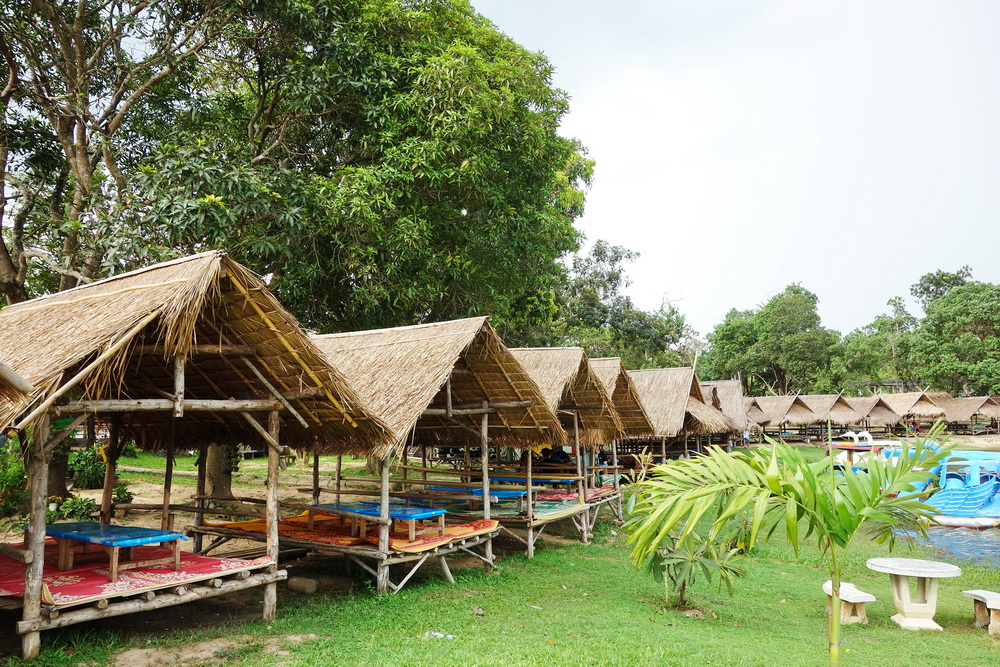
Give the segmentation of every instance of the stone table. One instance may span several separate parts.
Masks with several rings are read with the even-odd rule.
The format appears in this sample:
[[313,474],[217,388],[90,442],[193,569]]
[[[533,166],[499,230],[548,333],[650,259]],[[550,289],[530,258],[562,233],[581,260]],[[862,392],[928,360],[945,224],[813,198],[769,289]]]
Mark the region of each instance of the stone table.
[[[897,558],[874,558],[867,561],[867,567],[872,570],[889,574],[895,603],[898,613],[891,618],[903,628],[915,630],[925,629],[942,630],[941,626],[932,620],[937,606],[938,579],[960,576],[962,572],[959,567],[947,563],[917,559]],[[916,595],[911,597],[910,584],[911,577],[916,579]]]

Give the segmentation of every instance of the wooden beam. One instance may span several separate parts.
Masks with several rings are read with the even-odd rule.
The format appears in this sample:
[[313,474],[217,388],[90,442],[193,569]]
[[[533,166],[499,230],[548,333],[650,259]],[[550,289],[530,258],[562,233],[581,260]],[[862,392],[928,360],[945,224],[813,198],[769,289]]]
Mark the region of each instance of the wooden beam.
[[535,402],[531,400],[524,400],[522,401],[498,402],[485,402],[477,404],[468,404],[441,408],[432,406],[424,410],[423,415],[428,416],[475,415],[489,414],[501,409],[509,409],[525,407],[531,407]]
[[51,452],[63,442],[87,419],[87,415],[81,415],[75,419],[61,431],[46,442],[42,448],[43,455],[47,458]]
[[[187,349],[188,356],[253,356],[256,352],[255,346],[250,345],[223,345],[203,344],[201,345],[192,345]],[[164,356],[167,350],[162,346],[157,346],[143,345],[138,348],[138,353],[142,355],[155,355]]]
[[280,401],[283,405],[301,424],[305,428],[309,428],[309,424],[306,421],[284,397],[278,391],[255,366],[249,358],[244,357],[243,360],[246,365],[275,398]]
[[[81,413],[174,411],[176,402],[168,399],[107,399],[105,400],[84,400],[71,402],[64,406],[53,408],[58,414],[77,414]],[[226,412],[269,411],[283,408],[282,403],[276,399],[186,399],[182,402],[184,411],[197,412]]]
[[263,437],[265,441],[274,452],[280,455],[282,449],[278,442],[272,436],[252,415],[246,412],[240,413],[248,423]]
[[224,581],[219,587],[194,585],[184,593],[178,594],[161,591],[149,601],[141,597],[111,604],[105,609],[89,607],[64,611],[57,618],[25,620],[18,622],[16,627],[18,634],[24,635],[98,619],[102,619],[156,609],[199,600],[286,579],[288,571],[280,570],[276,572],[263,572],[251,575],[244,579],[232,579]]
[[34,387],[26,380],[14,371],[9,365],[0,360],[0,380],[22,393],[27,394],[33,391]]
[[317,385],[325,390],[324,394],[337,409],[351,426],[356,428],[358,425],[355,419],[349,414],[344,406],[335,398],[330,390],[324,386],[323,382],[303,359],[270,318],[251,296],[247,288],[234,276],[230,272],[225,273],[237,290],[241,293],[252,308],[262,320],[274,333],[277,338],[305,372]]
[[0,543],[0,554],[25,564],[30,564],[33,560],[33,555],[32,551],[12,546],[8,544]]

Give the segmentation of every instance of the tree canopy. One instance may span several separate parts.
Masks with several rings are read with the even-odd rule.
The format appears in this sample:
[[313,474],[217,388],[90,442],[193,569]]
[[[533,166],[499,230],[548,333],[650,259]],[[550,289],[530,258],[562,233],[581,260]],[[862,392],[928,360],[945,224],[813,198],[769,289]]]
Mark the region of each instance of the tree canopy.
[[[172,2],[62,3],[37,1],[0,21],[0,53],[6,60],[11,80],[3,107],[4,179],[23,191],[10,208],[16,224],[7,225],[0,260],[0,288],[10,301],[178,254],[219,246],[270,279],[272,288],[307,325],[326,331],[392,325],[480,313],[508,316],[515,304],[559,280],[559,258],[577,247],[580,234],[573,228],[593,166],[581,145],[556,133],[568,105],[567,95],[552,86],[550,62],[507,38],[463,0],[329,0],[177,4]],[[52,105],[76,94],[85,91],[68,111]],[[19,141],[32,127],[39,131],[32,142]],[[80,53],[67,53],[66,44],[78,44]]]

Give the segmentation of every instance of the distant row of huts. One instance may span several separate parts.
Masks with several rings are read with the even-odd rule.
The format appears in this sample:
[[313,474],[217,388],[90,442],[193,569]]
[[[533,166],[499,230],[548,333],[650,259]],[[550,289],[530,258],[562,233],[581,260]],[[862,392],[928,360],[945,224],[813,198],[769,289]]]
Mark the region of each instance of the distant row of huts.
[[[264,587],[263,617],[276,614],[277,583],[288,576],[278,563],[280,548],[341,555],[373,575],[378,593],[400,590],[423,564],[437,562],[450,580],[447,558],[475,556],[489,569],[496,563],[491,541],[503,532],[523,543],[530,557],[541,532],[554,521],[571,520],[585,543],[603,507],[622,520],[621,477],[630,466],[698,451],[710,442],[734,442],[744,431],[833,424],[887,427],[909,419],[1000,417],[1000,403],[991,399],[949,399],[929,395],[744,397],[739,380],[700,382],[693,368],[626,370],[619,358],[590,359],[581,348],[507,348],[486,317],[387,329],[316,336],[305,332],[257,277],[219,251],[212,250],[0,309],[0,429],[20,444],[26,464],[31,512],[22,543],[0,544],[0,608],[22,610],[17,628],[25,658],[37,656],[42,630],[189,602],[254,586]],[[99,523],[110,528],[115,509],[156,509],[167,534],[177,513],[193,517],[193,550],[163,572],[164,555],[152,547],[107,543],[108,554],[136,548],[135,561],[109,576],[95,565],[73,565],[75,538],[58,537],[46,520],[48,464],[53,451],[85,425],[92,432],[96,420],[108,429],[107,466]],[[240,510],[218,509],[207,480],[206,455],[212,447],[237,444],[258,447],[268,454],[265,498],[243,498]],[[116,460],[129,442],[168,453],[162,502],[143,506],[113,500]],[[280,456],[290,447],[312,456],[312,479],[306,504],[279,497]],[[182,449],[199,452],[194,500],[179,504],[172,497],[173,454]],[[263,543],[260,558],[212,557],[209,553],[235,539]],[[354,475],[342,464],[349,454],[378,462],[377,477]],[[571,462],[542,468],[532,452],[570,448]],[[335,473],[321,470],[320,455],[336,456]]]

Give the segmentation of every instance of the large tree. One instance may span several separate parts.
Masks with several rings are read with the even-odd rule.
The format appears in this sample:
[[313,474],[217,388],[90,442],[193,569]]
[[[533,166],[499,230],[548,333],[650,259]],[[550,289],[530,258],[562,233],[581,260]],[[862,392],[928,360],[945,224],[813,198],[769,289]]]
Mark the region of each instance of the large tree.
[[655,311],[643,311],[623,291],[630,284],[625,265],[638,257],[636,252],[598,240],[588,253],[573,256],[562,279],[554,289],[532,294],[520,303],[517,314],[504,331],[509,343],[517,345],[567,345],[583,347],[591,357],[619,356],[628,368],[654,368],[692,364],[698,345],[696,334],[676,307],[666,303]]
[[957,394],[967,392],[973,395],[994,394],[1000,393],[1000,285],[972,282],[955,287],[929,304],[927,315],[916,332],[914,345],[922,378],[934,388]]
[[755,311],[731,311],[724,322],[707,338],[710,346],[705,358],[705,378],[724,379],[741,372],[746,390],[753,392],[785,394],[795,392],[809,392],[823,384],[823,376],[829,366],[832,350],[839,340],[837,333],[823,327],[817,310],[818,296],[797,284],[791,284]]
[[971,278],[971,269],[967,264],[954,273],[939,270],[923,275],[918,282],[911,286],[911,293],[920,303],[926,312],[932,302],[948,293],[951,289],[966,284]]
[[552,284],[559,271],[557,259],[579,243],[572,221],[582,212],[582,188],[593,170],[580,145],[556,134],[568,106],[566,94],[551,85],[551,64],[505,37],[461,0],[313,0],[305,12],[301,2],[265,2],[243,22],[230,27],[217,47],[203,53],[202,76],[189,104],[177,114],[175,129],[143,167],[133,213],[153,223],[173,246],[193,250],[206,246],[226,246],[240,260],[271,278],[273,289],[306,324],[327,331],[393,325],[479,313],[508,316],[518,301]]
[[34,0],[6,3],[0,15],[0,61],[7,71],[0,97],[0,172],[3,176],[0,204],[0,295],[9,303],[27,299],[33,274],[28,261],[41,259],[47,272],[38,277],[40,290],[68,288],[101,273],[117,260],[121,245],[113,211],[127,181],[129,167],[127,155],[137,143],[129,131],[130,120],[147,105],[148,99],[209,44],[234,17],[236,3],[229,0],[180,1],[176,0]]

